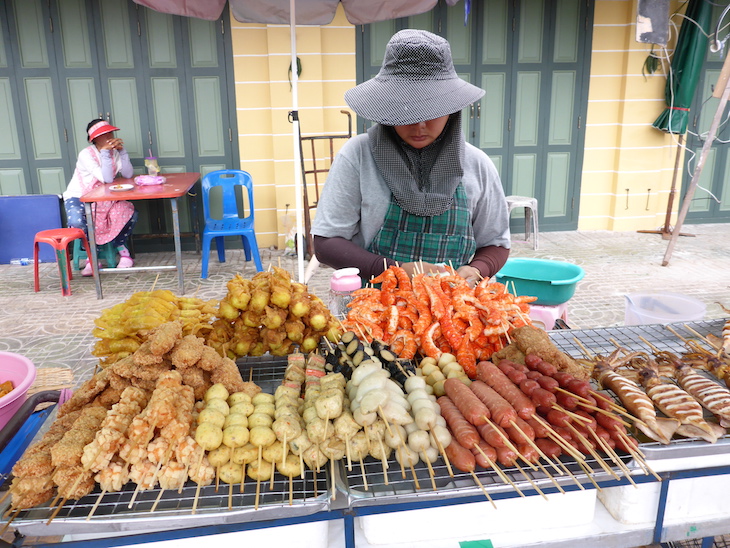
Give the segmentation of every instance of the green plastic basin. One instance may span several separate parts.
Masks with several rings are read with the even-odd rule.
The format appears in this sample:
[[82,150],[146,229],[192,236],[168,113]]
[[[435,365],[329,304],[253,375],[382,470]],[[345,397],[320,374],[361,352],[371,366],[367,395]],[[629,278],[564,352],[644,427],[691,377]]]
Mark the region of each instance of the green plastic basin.
[[579,266],[571,263],[541,259],[521,258],[513,258],[508,260],[504,266],[496,275],[496,281],[507,285],[509,291],[521,295],[538,297],[533,304],[547,306],[554,306],[568,301],[574,295],[577,283],[584,277],[585,271]]

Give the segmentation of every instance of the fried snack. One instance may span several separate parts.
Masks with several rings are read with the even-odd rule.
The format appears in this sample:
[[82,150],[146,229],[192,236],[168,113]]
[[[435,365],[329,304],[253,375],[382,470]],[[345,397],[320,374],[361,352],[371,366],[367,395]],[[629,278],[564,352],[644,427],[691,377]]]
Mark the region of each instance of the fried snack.
[[546,332],[541,329],[531,326],[523,326],[513,331],[512,336],[517,346],[525,355],[532,354],[538,355],[544,360],[556,366],[560,371],[564,371],[571,374],[577,378],[583,380],[590,380],[592,371],[581,365],[566,354],[560,351],[552,342]]
[[514,342],[493,353],[490,359],[494,364],[498,364],[502,360],[506,359],[517,363],[524,364],[525,355],[517,346]]
[[0,384],[0,397],[3,397],[14,389],[12,382],[8,380]]
[[239,392],[243,391],[246,386],[242,378],[239,370],[235,362],[228,358],[223,358],[215,368],[211,372],[211,379],[214,384],[219,383],[223,384],[230,393]]
[[182,323],[177,321],[163,323],[152,331],[148,338],[150,353],[161,356],[172,350],[178,340],[182,339]]
[[107,413],[106,409],[99,407],[85,407],[71,427],[55,445],[50,450],[53,465],[57,467],[64,466],[75,466],[80,465],[83,448],[94,440],[96,433],[105,417]]
[[205,343],[203,339],[191,334],[183,337],[181,340],[177,341],[174,347],[170,353],[170,359],[176,368],[187,368],[191,367],[202,358],[205,347]]
[[140,347],[132,356],[135,365],[140,366],[147,366],[162,363],[163,359],[162,355],[153,353],[151,349],[151,342],[148,340],[140,346]]
[[104,369],[86,381],[81,387],[75,391],[70,399],[59,408],[57,415],[59,418],[73,411],[79,410],[90,402],[109,385],[109,380],[108,375]]

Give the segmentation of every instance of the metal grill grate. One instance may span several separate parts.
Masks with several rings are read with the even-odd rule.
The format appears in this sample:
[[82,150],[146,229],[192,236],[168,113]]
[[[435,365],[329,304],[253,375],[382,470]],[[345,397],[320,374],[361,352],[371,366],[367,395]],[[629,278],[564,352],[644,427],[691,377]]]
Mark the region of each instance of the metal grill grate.
[[[669,351],[678,354],[688,351],[684,342],[663,325],[643,325],[639,326],[625,326],[574,331],[568,330],[557,330],[550,333],[551,339],[559,349],[575,358],[585,358],[583,351],[575,341],[575,338],[593,354],[608,355],[617,348],[612,341],[631,351],[649,350],[642,337],[661,350]],[[704,336],[710,334],[721,336],[724,320],[716,320],[672,325],[672,329],[687,339],[699,339],[688,327]]]
[[[116,531],[121,527],[120,523],[133,520],[135,530],[166,530],[182,519],[177,525],[187,527],[212,523],[249,521],[310,514],[328,509],[331,486],[327,472],[306,470],[304,479],[297,476],[291,480],[277,473],[272,486],[271,481],[260,482],[257,510],[255,510],[257,483],[246,477],[242,493],[240,484],[232,486],[229,497],[229,485],[221,483],[217,491],[214,484],[200,489],[195,514],[192,513],[198,485],[189,480],[182,491],[154,489],[134,493],[136,485],[129,482],[121,492],[101,494],[98,485],[95,491],[77,501],[67,501],[48,527],[44,526],[55,510],[47,505],[40,506],[20,512],[12,523],[23,533],[45,535],[68,533]],[[238,365],[244,379],[256,382],[265,392],[272,393],[281,381],[286,365],[286,358],[265,356],[238,360]],[[91,518],[86,520],[96,502],[100,502]],[[150,511],[159,497],[154,513]]]

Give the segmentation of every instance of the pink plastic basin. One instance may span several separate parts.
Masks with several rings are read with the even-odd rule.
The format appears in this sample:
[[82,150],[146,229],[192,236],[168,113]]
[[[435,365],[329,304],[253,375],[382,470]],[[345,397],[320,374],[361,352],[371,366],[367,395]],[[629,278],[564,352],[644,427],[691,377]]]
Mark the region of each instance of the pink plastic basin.
[[23,356],[15,353],[7,352],[0,352],[0,382],[11,381],[14,387],[12,391],[6,395],[0,398],[0,429],[5,427],[7,423],[25,402],[28,390],[33,383],[36,377],[36,369],[34,365],[30,360]]

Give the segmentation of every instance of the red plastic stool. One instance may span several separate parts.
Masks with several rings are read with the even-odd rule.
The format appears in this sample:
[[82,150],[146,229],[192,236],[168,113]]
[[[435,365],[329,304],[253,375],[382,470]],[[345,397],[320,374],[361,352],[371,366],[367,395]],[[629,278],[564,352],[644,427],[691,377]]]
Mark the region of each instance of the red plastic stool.
[[67,250],[68,244],[75,240],[81,239],[86,250],[87,256],[91,256],[88,241],[83,230],[78,228],[62,228],[40,231],[35,235],[34,244],[34,292],[40,291],[38,264],[39,243],[43,242],[52,246],[56,251],[56,255],[59,271],[62,295],[67,296],[71,296],[70,282],[72,275],[70,257]]

